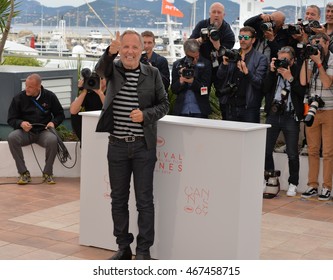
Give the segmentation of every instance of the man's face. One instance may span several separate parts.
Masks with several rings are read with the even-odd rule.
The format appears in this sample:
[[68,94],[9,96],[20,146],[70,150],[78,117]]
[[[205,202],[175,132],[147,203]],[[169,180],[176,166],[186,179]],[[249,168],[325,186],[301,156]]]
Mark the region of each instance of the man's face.
[[219,5],[220,4],[216,4],[212,6],[210,12],[210,23],[213,24],[218,28],[221,26],[225,15],[223,6]]
[[326,23],[331,24],[333,24],[333,7],[330,7],[328,6],[325,11],[325,17]]
[[192,59],[194,65],[195,65],[199,62],[198,61],[200,55],[199,51],[195,52],[187,52],[186,55],[188,58]]
[[144,45],[144,49],[147,53],[148,54],[152,53],[153,51],[153,49],[155,45],[154,38],[149,36],[145,36],[143,37]]
[[251,49],[253,45],[254,41],[255,43],[255,38],[252,38],[252,36],[251,32],[243,31],[241,31],[239,35],[239,40],[241,49],[245,51],[247,51]]
[[26,95],[29,96],[35,97],[38,96],[41,90],[41,85],[34,79],[27,79],[25,83],[25,85]]
[[320,20],[320,16],[317,9],[315,8],[310,7],[306,9],[305,15],[304,19],[310,21],[315,20],[319,21]]
[[139,63],[143,49],[139,36],[136,34],[125,34],[121,40],[121,44],[119,52],[120,58],[121,62],[122,60],[123,66],[127,69],[136,69],[139,65]]

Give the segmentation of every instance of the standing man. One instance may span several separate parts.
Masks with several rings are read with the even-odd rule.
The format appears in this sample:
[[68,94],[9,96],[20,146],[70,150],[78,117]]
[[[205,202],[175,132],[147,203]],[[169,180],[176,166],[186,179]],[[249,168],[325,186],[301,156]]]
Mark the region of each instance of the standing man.
[[289,36],[288,31],[282,28],[285,22],[285,14],[280,11],[276,11],[271,14],[261,14],[254,16],[250,18],[244,22],[244,26],[250,26],[254,28],[256,32],[257,41],[254,46],[255,49],[263,54],[265,54],[269,62],[273,57],[277,57],[278,50],[285,46],[289,45]]
[[192,117],[207,118],[211,111],[208,88],[211,80],[211,72],[210,61],[201,56],[199,52],[200,45],[196,39],[189,39],[184,42],[184,51],[186,56],[174,62],[172,72],[172,80],[171,89],[173,93],[177,95],[173,112],[175,115]]
[[[137,238],[136,259],[141,260],[150,259],[150,248],[154,242],[154,214],[153,191],[153,177],[156,160],[157,121],[168,113],[169,107],[168,98],[161,77],[157,68],[140,63],[141,54],[143,50],[143,39],[136,31],[126,30],[121,36],[117,31],[116,38],[111,43],[96,65],[96,72],[107,81],[107,87],[106,96],[99,121],[96,130],[98,132],[109,132],[108,159],[110,184],[111,184],[111,210],[114,227],[114,233],[119,250],[111,259],[116,260],[132,260],[132,252],[130,246],[134,239],[133,234],[129,232],[129,216],[128,205],[131,176],[133,172],[134,187],[138,217],[139,232]],[[119,52],[120,60],[115,60]]]
[[219,79],[219,92],[217,95],[219,98],[220,106],[225,120],[260,123],[260,109],[263,96],[261,88],[262,84],[267,72],[268,64],[267,57],[254,49],[253,46],[256,40],[255,35],[255,31],[252,27],[246,26],[241,29],[238,37],[240,42],[240,50],[222,52],[223,58],[223,62],[219,67],[217,74],[217,78]]
[[318,195],[318,190],[319,184],[318,180],[320,164],[320,149],[322,146],[323,164],[323,182],[320,195],[318,196],[318,200],[326,201],[330,199],[332,188],[333,145],[333,89],[332,85],[333,77],[333,54],[329,51],[330,37],[325,33],[319,33],[311,37],[311,43],[317,50],[317,54],[313,53],[305,60],[302,66],[300,80],[301,84],[309,87],[309,104],[312,108],[311,113],[316,106],[315,114],[312,114],[312,123],[307,122],[306,132],[308,148],[308,160],[309,164],[308,179],[308,190],[302,194],[302,198],[310,198]]
[[282,131],[286,144],[286,152],[288,156],[289,176],[288,181],[289,185],[288,187],[287,196],[295,196],[299,180],[299,160],[298,145],[300,126],[300,121],[303,119],[304,107],[303,103],[306,87],[301,85],[299,80],[300,68],[295,65],[295,50],[291,47],[287,46],[280,49],[278,53],[278,58],[272,58],[270,65],[270,71],[263,83],[263,89],[265,97],[266,124],[272,125],[267,131],[266,143],[265,166],[265,171],[272,174],[275,170],[273,155],[274,148],[280,132]]
[[[216,74],[219,66],[222,62],[222,57],[219,56],[219,51],[223,48],[232,49],[235,43],[235,36],[229,24],[224,20],[225,12],[224,6],[220,2],[215,2],[210,6],[209,13],[209,18],[198,22],[191,34],[190,38],[197,39],[200,45],[200,54],[211,62],[212,74],[212,79],[211,81],[217,91],[220,89],[215,85],[216,79]],[[210,86],[209,89],[210,92]]]
[[170,74],[168,62],[166,58],[160,55],[153,51],[153,50],[155,46],[155,36],[153,32],[149,31],[145,31],[141,33],[141,34],[144,44],[144,49],[145,53],[142,56],[141,62],[146,63],[148,63],[158,69],[161,75],[164,86],[167,93],[170,85]]
[[22,147],[34,143],[36,143],[46,149],[45,154],[46,154],[45,165],[43,172],[43,181],[49,184],[55,184],[53,177],[53,165],[58,149],[58,145],[57,136],[51,132],[48,128],[54,128],[61,124],[65,117],[63,109],[56,95],[43,87],[41,77],[37,74],[30,74],[25,81],[25,89],[19,94],[14,97],[10,105],[8,112],[8,124],[15,129],[8,136],[8,142],[10,151],[15,161],[20,176],[17,184],[23,185],[31,182],[30,173],[27,168],[24,159]]

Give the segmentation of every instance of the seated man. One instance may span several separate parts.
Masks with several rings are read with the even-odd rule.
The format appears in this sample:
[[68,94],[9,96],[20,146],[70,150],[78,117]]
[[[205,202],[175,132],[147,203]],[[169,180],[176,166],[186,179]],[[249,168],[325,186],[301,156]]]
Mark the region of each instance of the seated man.
[[53,177],[53,166],[55,158],[57,154],[58,146],[57,136],[47,128],[58,126],[65,118],[63,109],[56,95],[52,92],[45,89],[41,84],[41,77],[37,74],[32,74],[27,77],[25,84],[27,88],[14,97],[9,108],[8,115],[8,124],[15,129],[8,136],[8,142],[10,151],[15,161],[20,176],[17,183],[22,185],[31,182],[30,174],[25,164],[22,147],[34,143],[46,148],[46,153],[45,166],[43,172],[43,181],[49,184],[55,184]]

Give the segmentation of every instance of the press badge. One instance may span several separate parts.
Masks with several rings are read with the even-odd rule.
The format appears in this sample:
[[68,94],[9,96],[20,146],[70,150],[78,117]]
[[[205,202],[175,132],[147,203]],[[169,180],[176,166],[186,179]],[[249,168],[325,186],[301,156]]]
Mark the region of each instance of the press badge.
[[208,88],[206,87],[201,87],[201,95],[204,95],[208,94]]

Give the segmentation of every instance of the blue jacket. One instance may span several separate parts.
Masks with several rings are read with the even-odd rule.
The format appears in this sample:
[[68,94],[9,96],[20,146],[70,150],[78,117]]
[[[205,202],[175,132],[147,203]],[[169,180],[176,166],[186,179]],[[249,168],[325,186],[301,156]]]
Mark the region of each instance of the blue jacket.
[[[252,49],[246,56],[246,64],[249,71],[247,75],[241,74],[241,83],[246,83],[246,108],[253,108],[260,107],[263,96],[262,91],[262,84],[267,72],[268,66],[268,62],[267,57],[256,50]],[[232,79],[236,71],[240,71],[237,67],[236,62],[229,62],[229,65],[220,64],[217,74],[218,82],[218,86],[220,90],[226,87],[228,82],[235,82]],[[223,104],[228,104],[228,95],[224,95],[219,97],[220,103]]]
[[[169,101],[161,77],[157,68],[140,63],[140,72],[137,89],[139,104],[139,108],[143,113],[144,120],[142,124],[147,147],[149,149],[156,147],[157,137],[157,121],[169,112]],[[106,96],[104,102],[101,114],[96,128],[96,132],[107,132],[112,133],[114,124],[113,119],[113,102],[114,98],[126,82],[125,71],[123,66],[120,60],[115,60],[116,55],[110,56],[108,54],[108,47],[96,65],[95,69],[99,76],[106,78],[107,82]]]
[[155,52],[152,52],[152,55],[149,61],[151,62],[152,66],[153,66],[159,69],[160,74],[162,78],[162,80],[166,91],[167,93],[170,85],[170,74],[168,62],[166,58],[160,55]]

